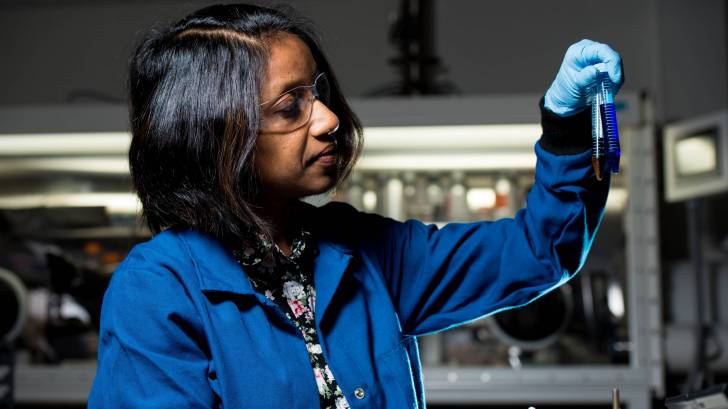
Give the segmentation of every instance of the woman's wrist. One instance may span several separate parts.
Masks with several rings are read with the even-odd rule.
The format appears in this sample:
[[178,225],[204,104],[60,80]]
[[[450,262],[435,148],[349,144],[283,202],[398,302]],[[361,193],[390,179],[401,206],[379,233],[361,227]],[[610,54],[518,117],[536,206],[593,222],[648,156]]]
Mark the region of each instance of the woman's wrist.
[[570,116],[564,117],[558,115],[545,108],[544,103],[544,98],[542,97],[539,103],[541,115],[542,135],[539,142],[542,148],[551,153],[558,155],[570,155],[582,153],[591,148],[591,120],[590,111],[586,109],[580,112]]

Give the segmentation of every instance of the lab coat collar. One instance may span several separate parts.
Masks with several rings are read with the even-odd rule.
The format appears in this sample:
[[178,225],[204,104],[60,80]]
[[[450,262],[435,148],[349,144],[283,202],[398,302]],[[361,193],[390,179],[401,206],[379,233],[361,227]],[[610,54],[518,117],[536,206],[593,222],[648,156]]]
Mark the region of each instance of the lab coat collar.
[[344,246],[325,241],[319,241],[319,254],[314,261],[314,283],[316,291],[315,319],[318,326],[326,315],[326,312],[345,274],[348,270],[352,255],[351,249]]
[[[187,230],[178,233],[187,246],[199,275],[201,291],[255,296],[257,294],[247,277],[242,266],[236,262],[231,252],[221,242],[210,236],[191,230]],[[316,237],[319,249],[319,254],[314,261],[314,282],[316,290],[316,320],[318,324],[323,318],[348,267],[354,250],[347,244],[330,241],[324,231],[320,231],[321,237]]]
[[200,287],[203,292],[214,292],[229,293],[241,295],[250,295],[255,293],[246,275],[229,250],[218,240],[212,237],[193,230],[188,230],[178,233],[187,246],[199,275]]

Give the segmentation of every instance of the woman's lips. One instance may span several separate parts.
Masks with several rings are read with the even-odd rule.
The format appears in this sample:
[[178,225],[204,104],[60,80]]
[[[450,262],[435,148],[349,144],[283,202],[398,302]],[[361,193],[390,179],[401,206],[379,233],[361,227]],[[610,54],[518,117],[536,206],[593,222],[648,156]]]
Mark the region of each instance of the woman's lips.
[[317,163],[325,165],[329,165],[335,163],[337,154],[335,146],[329,146],[311,159],[309,162],[309,166],[311,164]]
[[336,159],[336,155],[335,152],[331,152],[326,154],[321,155],[316,158],[315,162],[323,164],[331,164],[335,163]]

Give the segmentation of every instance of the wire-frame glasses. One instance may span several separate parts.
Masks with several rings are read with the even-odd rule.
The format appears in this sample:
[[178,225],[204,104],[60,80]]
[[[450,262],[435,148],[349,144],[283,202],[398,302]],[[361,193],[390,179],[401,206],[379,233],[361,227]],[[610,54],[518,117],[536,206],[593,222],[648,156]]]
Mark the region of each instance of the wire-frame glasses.
[[311,117],[315,98],[319,100],[327,107],[330,101],[330,86],[325,73],[320,73],[315,78],[313,84],[305,86],[299,86],[289,90],[277,97],[262,103],[261,132],[284,133],[293,131],[308,123]]

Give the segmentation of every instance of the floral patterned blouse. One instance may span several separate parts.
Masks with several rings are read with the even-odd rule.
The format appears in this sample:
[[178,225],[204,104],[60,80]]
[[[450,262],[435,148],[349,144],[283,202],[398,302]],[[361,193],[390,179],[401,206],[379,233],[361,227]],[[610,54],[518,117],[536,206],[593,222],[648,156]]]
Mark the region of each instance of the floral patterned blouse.
[[288,319],[292,321],[301,332],[305,342],[319,394],[321,409],[346,409],[350,407],[325,360],[316,330],[314,317],[316,293],[313,282],[313,260],[318,251],[316,244],[309,232],[302,230],[292,241],[292,254],[287,256],[275,245],[262,238],[251,240],[242,246],[243,250],[235,252],[235,258],[244,268],[255,290],[264,295],[278,306]]

